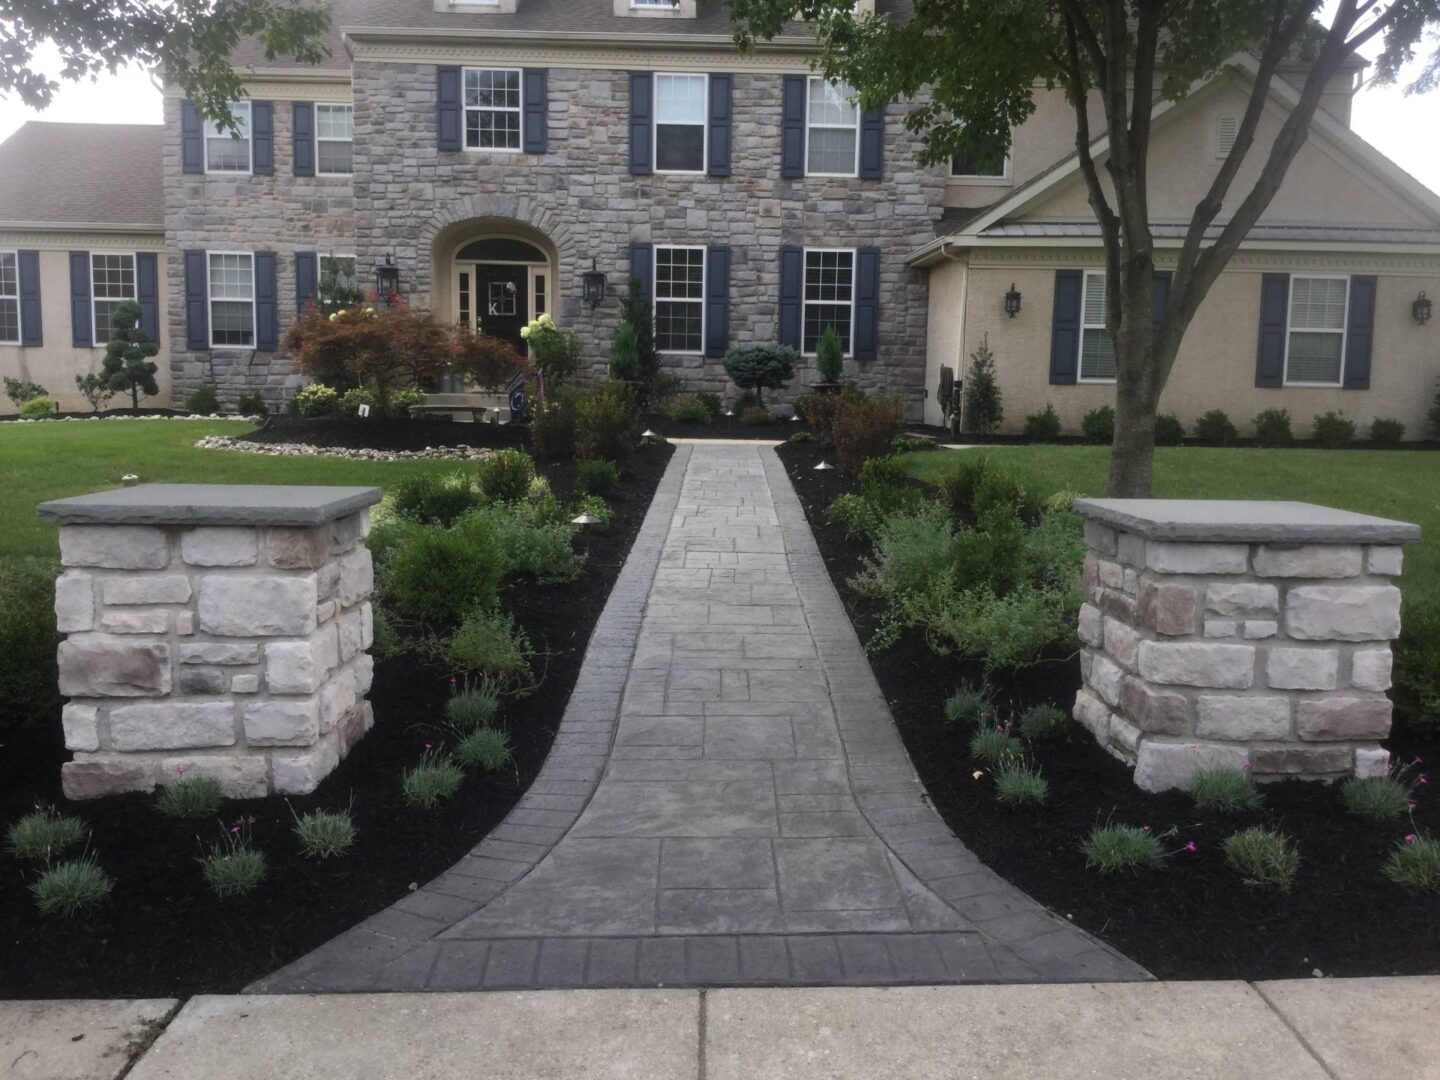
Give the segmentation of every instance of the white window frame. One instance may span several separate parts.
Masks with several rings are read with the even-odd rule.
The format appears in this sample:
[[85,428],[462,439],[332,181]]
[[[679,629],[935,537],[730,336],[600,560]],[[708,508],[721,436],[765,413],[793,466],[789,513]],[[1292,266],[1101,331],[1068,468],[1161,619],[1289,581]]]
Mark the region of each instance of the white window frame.
[[[206,250],[206,309],[210,349],[228,349],[256,351],[258,344],[258,325],[256,263],[255,253],[251,251],[225,250]],[[214,278],[211,259],[216,256],[242,256],[249,259],[251,275],[251,300],[252,342],[249,346],[230,343],[216,343],[215,336],[214,304],[218,301],[213,294]],[[238,303],[243,302],[222,297],[219,302]]]
[[[1287,387],[1335,389],[1344,387],[1346,353],[1348,345],[1348,331],[1350,288],[1350,274],[1301,273],[1289,275],[1286,297],[1286,323],[1283,385]],[[1339,330],[1293,326],[1293,308],[1294,284],[1297,279],[1316,280],[1337,280],[1345,282],[1345,303]],[[1292,336],[1296,331],[1303,333],[1315,333],[1338,334],[1340,338],[1338,377],[1332,382],[1290,380],[1289,369]]]
[[[521,154],[524,148],[524,87],[525,83],[524,68],[470,65],[461,69],[461,137],[462,147],[466,152],[480,154],[498,153],[503,154]],[[467,72],[480,71],[512,73],[517,76],[519,103],[516,107],[470,106],[466,104],[466,84]],[[497,112],[514,113],[518,119],[518,144],[514,147],[485,147],[468,145],[468,116],[469,112]]]
[[[138,302],[138,261],[134,252],[105,252],[101,251],[90,253],[90,278],[92,333],[92,346],[98,348],[104,348],[107,342],[100,340],[101,324],[98,305],[102,302],[109,302],[118,299],[122,301],[127,299]],[[106,297],[97,296],[96,267],[95,259],[116,256],[129,259],[131,264],[132,295],[124,298]],[[108,331],[108,320],[106,326]]]
[[806,317],[806,311],[811,306],[834,306],[839,302],[822,300],[810,301],[807,296],[807,263],[810,254],[847,253],[851,256],[851,297],[848,304],[850,313],[849,348],[842,353],[845,358],[852,358],[855,341],[855,323],[858,282],[858,248],[836,247],[832,248],[802,247],[801,286],[802,299],[800,333],[801,356],[813,359],[817,354],[815,350],[804,352]]
[[209,153],[211,138],[234,138],[232,134],[220,133],[212,134],[210,128],[213,121],[202,117],[202,149],[205,175],[229,176],[252,175],[254,167],[253,107],[249,100],[228,103],[232,115],[242,111],[245,115],[245,139],[247,155],[247,166],[242,169],[224,169],[211,167]]
[[[700,344],[697,350],[680,350],[660,349],[657,342],[656,348],[661,355],[674,356],[685,356],[704,355],[707,332],[706,290],[708,283],[708,248],[704,245],[668,244],[654,244],[652,252],[652,268],[651,272],[652,294],[652,334],[658,333],[658,315],[660,303],[698,303],[700,307]],[[659,254],[663,250],[701,251],[701,286],[699,301],[689,300],[661,299],[659,295]]]
[[1102,321],[1098,324],[1086,323],[1085,318],[1085,301],[1089,281],[1093,278],[1098,278],[1102,282],[1102,287],[1108,290],[1108,283],[1105,270],[1088,269],[1083,271],[1079,310],[1079,330],[1076,355],[1076,381],[1081,384],[1104,385],[1112,385],[1116,383],[1116,377],[1086,377],[1083,373],[1085,335],[1087,331],[1097,330],[1103,334],[1107,331],[1104,316],[1105,305],[1102,303]]
[[1011,181],[1011,156],[1008,150],[1003,159],[1002,172],[997,175],[990,175],[974,173],[954,173],[954,155],[951,161],[947,179],[962,182],[973,185],[996,184],[1007,183]]
[[[694,72],[655,72],[652,76],[652,116],[651,139],[652,153],[655,164],[654,172],[658,174],[685,175],[708,175],[708,167],[710,100],[711,88],[709,74]],[[658,131],[660,124],[660,97],[659,86],[661,77],[692,79],[702,79],[704,84],[704,100],[701,125],[702,139],[702,160],[700,169],[663,169],[659,167]]]
[[15,271],[15,294],[0,293],[0,299],[7,300],[14,300],[16,307],[16,336],[13,340],[0,338],[0,345],[20,346],[25,338],[23,320],[23,307],[20,296],[21,291],[19,262],[17,249],[0,249],[0,256],[8,256],[14,261]]
[[[832,85],[846,85],[814,75],[807,77],[805,103],[804,150],[805,176],[812,177],[855,178],[859,176],[862,112],[857,101],[853,105],[855,118],[853,128],[855,136],[854,143],[855,150],[852,170],[848,172],[816,172],[810,170],[809,152],[812,127],[827,130],[847,130],[841,125],[822,124],[812,125],[810,118],[810,88],[812,83],[824,83]],[[852,94],[855,88],[850,87]]]
[[322,282],[324,278],[324,264],[326,259],[349,259],[355,262],[355,276],[356,288],[360,290],[360,285],[358,256],[352,253],[338,251],[316,252],[316,294],[318,298]]
[[[338,102],[315,102],[314,107],[315,112],[314,137],[314,152],[315,174],[319,176],[354,176],[354,103]],[[351,117],[351,138],[347,140],[322,137],[319,133],[321,129],[319,118],[322,109],[349,109]],[[321,167],[320,146],[322,142],[335,143],[349,142],[351,149],[351,170],[344,172],[325,171]]]

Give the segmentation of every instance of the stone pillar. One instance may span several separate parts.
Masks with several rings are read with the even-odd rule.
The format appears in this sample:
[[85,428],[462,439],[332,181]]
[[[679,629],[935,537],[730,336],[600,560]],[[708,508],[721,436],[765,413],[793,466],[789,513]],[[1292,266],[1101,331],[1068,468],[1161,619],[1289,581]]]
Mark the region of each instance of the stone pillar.
[[58,629],[65,635],[58,656],[66,743],[75,758],[62,767],[64,791],[74,800],[149,789],[179,775],[213,775],[230,798],[311,792],[373,723],[366,697],[371,683],[372,563],[363,541],[369,526],[369,507],[382,497],[378,488],[194,485],[146,485],[43,503],[38,517],[59,526],[62,573],[55,588]]
[[1154,791],[1184,786],[1198,765],[1222,763],[1248,768],[1257,779],[1333,778],[1384,773],[1389,757],[1378,744],[1390,731],[1391,642],[1400,631],[1401,595],[1391,580],[1401,572],[1402,545],[1420,540],[1419,526],[1302,503],[1186,500],[1079,499],[1073,508],[1086,522],[1085,602],[1079,620],[1083,684],[1073,714],[1111,754],[1135,765],[1136,785]]

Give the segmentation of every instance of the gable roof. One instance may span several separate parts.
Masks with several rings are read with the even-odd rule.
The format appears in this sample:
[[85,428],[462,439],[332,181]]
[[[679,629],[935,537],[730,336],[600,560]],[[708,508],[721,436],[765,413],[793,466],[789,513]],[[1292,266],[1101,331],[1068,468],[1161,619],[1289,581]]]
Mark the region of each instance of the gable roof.
[[162,179],[162,125],[76,124],[30,121],[0,144],[0,175],[6,179],[0,186],[0,223],[77,226],[86,225],[162,230],[164,222],[164,197]]

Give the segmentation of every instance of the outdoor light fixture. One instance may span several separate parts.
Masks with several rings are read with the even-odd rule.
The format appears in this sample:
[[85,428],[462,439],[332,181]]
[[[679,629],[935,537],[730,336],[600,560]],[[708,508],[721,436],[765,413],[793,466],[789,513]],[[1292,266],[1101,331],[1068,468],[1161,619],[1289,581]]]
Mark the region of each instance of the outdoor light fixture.
[[597,260],[592,256],[592,269],[583,273],[583,299],[592,311],[604,301],[606,295],[607,283],[606,273],[598,270]]
[[1012,319],[1016,317],[1021,310],[1022,300],[1022,295],[1017,289],[1013,281],[1010,288],[1004,296],[1004,308],[1006,312]]
[[1432,302],[1427,296],[1425,292],[1421,291],[1416,299],[1412,304],[1412,313],[1415,320],[1419,325],[1425,325],[1431,319],[1433,307]]
[[399,294],[400,276],[399,269],[394,262],[393,253],[387,253],[383,264],[378,264],[376,268],[376,276],[377,294],[380,300],[387,302],[392,295]]
[[834,466],[823,460],[814,467],[814,471],[829,471],[834,469]]
[[602,519],[587,513],[583,513],[570,520],[572,525],[587,526],[599,524]]
[[648,429],[640,434],[640,438],[643,443],[660,443],[662,444],[666,442],[665,438],[652,430]]
[[135,474],[131,473],[127,473],[122,477],[121,481],[123,487],[133,487],[138,485],[139,481],[139,477]]

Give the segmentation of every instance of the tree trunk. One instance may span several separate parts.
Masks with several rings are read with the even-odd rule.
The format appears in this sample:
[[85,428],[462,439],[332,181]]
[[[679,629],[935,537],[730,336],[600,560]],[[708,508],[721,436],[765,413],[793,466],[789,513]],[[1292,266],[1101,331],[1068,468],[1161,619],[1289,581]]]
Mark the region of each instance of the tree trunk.
[[132,411],[138,412],[138,400],[139,398],[138,385],[132,384]]
[[1115,429],[1106,494],[1114,498],[1148,498],[1151,494],[1156,415],[1155,406],[1141,389],[1126,382],[1117,386]]

